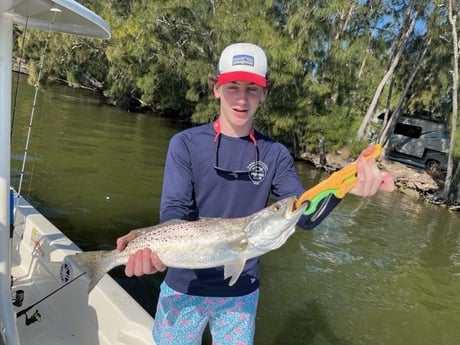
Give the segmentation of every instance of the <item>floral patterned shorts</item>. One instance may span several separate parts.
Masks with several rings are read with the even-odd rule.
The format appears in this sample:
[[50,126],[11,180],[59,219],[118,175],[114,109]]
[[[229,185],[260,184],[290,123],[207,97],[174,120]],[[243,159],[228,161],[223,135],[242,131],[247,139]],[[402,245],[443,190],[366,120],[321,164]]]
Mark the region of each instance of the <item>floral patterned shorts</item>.
[[205,327],[209,323],[211,333],[214,345],[253,345],[254,339],[255,321],[259,291],[259,289],[247,295],[234,297],[210,297],[194,296],[180,293],[170,288],[164,281],[161,288],[153,330],[153,336],[156,345],[200,345]]

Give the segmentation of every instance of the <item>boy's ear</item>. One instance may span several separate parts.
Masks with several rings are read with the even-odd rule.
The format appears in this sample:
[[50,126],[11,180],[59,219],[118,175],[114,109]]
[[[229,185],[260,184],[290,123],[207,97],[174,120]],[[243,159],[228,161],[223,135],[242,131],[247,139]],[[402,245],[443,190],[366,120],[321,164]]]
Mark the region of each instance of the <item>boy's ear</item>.
[[263,91],[263,96],[260,102],[261,103],[262,103],[267,99],[268,93],[268,88],[264,88]]
[[213,86],[213,90],[215,98],[218,98],[216,99],[220,98],[221,94],[220,90],[220,86],[216,84]]

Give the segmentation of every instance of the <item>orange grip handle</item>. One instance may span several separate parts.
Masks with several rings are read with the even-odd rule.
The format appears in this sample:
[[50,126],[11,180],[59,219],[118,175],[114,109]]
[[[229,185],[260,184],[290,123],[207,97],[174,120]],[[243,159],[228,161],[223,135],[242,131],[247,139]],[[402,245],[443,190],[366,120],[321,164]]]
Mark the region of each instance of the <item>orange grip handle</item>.
[[[347,166],[331,174],[331,176],[304,192],[295,202],[295,210],[306,201],[310,202],[321,193],[333,192],[337,198],[343,198],[347,192],[353,188],[356,184],[357,170],[357,162],[355,161]],[[365,159],[376,158],[382,153],[382,146],[379,144],[375,144],[373,152],[364,156]]]

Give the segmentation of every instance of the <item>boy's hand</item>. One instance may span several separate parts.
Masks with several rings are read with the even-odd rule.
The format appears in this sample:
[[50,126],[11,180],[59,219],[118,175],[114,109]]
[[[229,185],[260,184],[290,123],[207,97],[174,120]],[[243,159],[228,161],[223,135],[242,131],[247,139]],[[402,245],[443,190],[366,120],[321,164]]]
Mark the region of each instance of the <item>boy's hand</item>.
[[381,171],[377,166],[375,159],[373,158],[364,159],[363,156],[371,154],[375,148],[371,145],[362,151],[357,161],[357,183],[350,192],[351,193],[358,196],[370,196],[375,194],[379,190],[390,192],[395,189],[393,178],[386,172]]
[[[145,274],[152,274],[157,272],[161,272],[165,271],[166,267],[161,261],[155,252],[152,252],[149,248],[145,248],[137,251],[128,258],[128,261],[125,267],[125,272],[126,276],[130,277],[134,275],[137,276],[141,276]],[[117,239],[117,251],[123,251],[127,244],[132,238],[129,233],[128,234]]]

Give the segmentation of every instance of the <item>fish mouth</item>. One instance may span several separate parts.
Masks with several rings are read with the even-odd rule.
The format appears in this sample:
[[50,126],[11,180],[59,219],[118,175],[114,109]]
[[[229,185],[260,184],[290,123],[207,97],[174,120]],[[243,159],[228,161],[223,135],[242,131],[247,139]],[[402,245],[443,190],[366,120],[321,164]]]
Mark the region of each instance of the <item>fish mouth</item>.
[[297,206],[297,199],[296,197],[292,197],[292,200],[288,201],[291,203],[291,206],[287,208],[286,217],[289,218],[296,217],[300,212],[302,213],[307,209],[308,205],[307,201],[303,203],[299,206]]
[[267,225],[263,222],[259,223],[257,219],[252,223],[254,231],[258,232],[250,242],[253,247],[263,252],[264,252],[278,248],[285,243],[288,238],[295,232],[296,224],[306,208],[306,205],[302,205],[295,209],[296,196],[292,196],[272,205],[271,212],[279,212],[277,217],[280,218],[276,227],[272,226],[271,230],[264,231],[260,229]]
[[291,196],[287,198],[278,203],[273,204],[272,207],[276,207],[276,209],[271,209],[274,211],[278,211],[280,207],[281,208],[285,208],[285,212],[283,212],[283,215],[285,219],[289,220],[295,217],[300,213],[298,212],[303,212],[306,207],[306,205],[301,205],[300,207],[296,207],[297,198],[295,196]]

